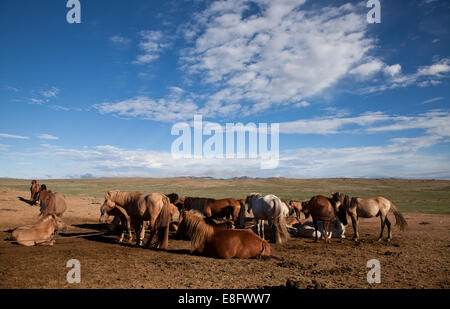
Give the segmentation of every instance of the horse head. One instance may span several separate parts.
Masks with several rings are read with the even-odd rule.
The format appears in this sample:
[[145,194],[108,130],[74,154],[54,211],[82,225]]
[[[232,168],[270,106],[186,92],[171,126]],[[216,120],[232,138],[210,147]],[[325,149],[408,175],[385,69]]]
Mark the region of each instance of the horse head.
[[307,202],[301,202],[301,209],[300,211],[304,213],[305,217],[305,219],[308,219],[311,214],[309,205],[309,201],[305,201]]
[[54,214],[51,215],[55,223],[55,232],[66,232],[67,230],[67,226],[63,221],[61,218]]
[[114,202],[106,198],[103,204],[100,209],[101,217],[100,215],[99,222],[102,223],[106,223],[106,222],[109,217],[109,213],[116,205]]

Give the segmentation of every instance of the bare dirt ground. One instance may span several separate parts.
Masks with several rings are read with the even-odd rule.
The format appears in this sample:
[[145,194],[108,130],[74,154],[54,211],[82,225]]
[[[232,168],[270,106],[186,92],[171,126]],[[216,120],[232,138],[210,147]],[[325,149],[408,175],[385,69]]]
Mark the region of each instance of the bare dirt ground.
[[[450,216],[418,213],[403,213],[409,225],[409,231],[401,232],[395,226],[391,243],[376,241],[379,231],[379,218],[361,219],[360,226],[361,241],[357,244],[352,241],[352,227],[347,228],[347,239],[334,239],[327,245],[322,242],[314,243],[312,239],[296,238],[283,245],[271,244],[272,252],[277,258],[265,260],[252,259],[248,260],[221,260],[191,255],[189,241],[169,239],[169,250],[165,251],[138,248],[133,245],[119,244],[117,235],[101,235],[79,238],[67,237],[104,230],[104,226],[98,224],[99,210],[102,198],[68,196],[68,209],[64,215],[64,220],[70,226],[66,234],[58,236],[54,247],[24,247],[5,240],[10,236],[10,229],[36,222],[40,206],[30,206],[27,202],[30,193],[0,187],[0,288],[145,288],[156,289],[179,288],[246,288],[285,287],[288,279],[296,281],[299,288],[323,287],[331,288],[450,288],[449,239]],[[66,280],[67,269],[66,264],[69,259],[78,259],[81,264],[81,284],[69,284]],[[365,265],[371,259],[378,259],[381,264],[381,284],[368,284],[366,278],[369,269]],[[390,215],[391,222],[395,222],[394,216]]]

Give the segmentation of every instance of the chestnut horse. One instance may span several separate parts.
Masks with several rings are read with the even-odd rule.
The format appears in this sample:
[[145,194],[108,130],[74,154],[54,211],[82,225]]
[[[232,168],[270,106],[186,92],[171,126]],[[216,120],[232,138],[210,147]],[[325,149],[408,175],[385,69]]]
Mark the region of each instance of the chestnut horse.
[[182,211],[182,215],[180,216],[179,231],[186,234],[191,240],[192,252],[201,255],[215,258],[228,259],[235,257],[240,258],[248,258],[264,256],[271,256],[270,246],[267,241],[263,240],[251,231],[243,229],[226,229],[216,228],[208,224],[199,216],[189,211]]
[[399,211],[395,204],[391,201],[383,197],[368,198],[364,199],[355,197],[350,198],[349,196],[337,192],[333,194],[332,199],[336,206],[342,206],[351,218],[354,232],[353,240],[357,241],[359,237],[358,228],[358,221],[360,217],[365,218],[369,218],[379,216],[381,221],[381,230],[378,241],[382,239],[384,228],[387,224],[388,232],[387,241],[390,241],[392,236],[391,231],[391,224],[387,216],[391,209],[396,219],[396,223],[403,232],[407,227],[407,222]]
[[[115,190],[116,191],[110,191],[106,194],[104,204],[110,201],[120,206],[125,209],[130,218],[136,234],[136,241],[138,246],[141,246],[145,233],[144,221],[149,221],[150,232],[150,236],[145,246],[149,247],[151,246],[162,249],[167,249],[168,241],[169,228],[171,216],[170,202],[168,197],[161,193],[157,192],[145,195],[139,192],[123,192]],[[156,233],[157,238],[156,242],[152,244],[152,240]]]
[[[345,212],[342,207],[337,207],[335,208],[332,204],[330,199],[322,195],[318,195],[311,198],[308,202],[303,204],[302,210],[306,217],[312,216],[315,233],[315,242],[319,241],[318,240],[318,221],[323,221],[323,225],[324,231],[323,235],[325,240],[325,244],[329,242],[328,233],[328,229],[330,222],[335,220],[337,216],[341,222],[345,225],[347,225],[347,220]],[[335,210],[338,209],[338,211]]]
[[32,180],[30,190],[30,197],[31,205],[37,204],[36,203],[36,202],[38,198],[38,194],[40,190],[40,187],[36,180]]
[[40,214],[43,218],[51,214],[55,214],[59,217],[62,217],[63,213],[66,211],[67,207],[64,194],[60,193],[54,193],[50,190],[47,190],[45,185],[42,185],[39,192],[40,208]]
[[197,210],[203,213],[207,220],[221,218],[225,218],[229,219],[231,217],[237,227],[243,227],[244,223],[240,214],[242,210],[245,214],[245,204],[241,200],[237,200],[232,198],[219,199],[205,198],[196,198],[188,197],[184,199],[183,206],[183,210]]

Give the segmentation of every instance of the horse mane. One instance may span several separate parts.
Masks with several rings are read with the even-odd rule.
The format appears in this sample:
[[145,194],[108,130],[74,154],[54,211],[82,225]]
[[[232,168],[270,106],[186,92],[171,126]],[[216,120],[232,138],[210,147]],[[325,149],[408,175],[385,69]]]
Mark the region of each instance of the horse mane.
[[185,211],[183,214],[183,220],[180,224],[185,226],[187,235],[191,240],[191,245],[193,250],[197,249],[203,245],[214,233],[214,227],[204,222],[203,218],[198,215],[198,212],[189,211]]

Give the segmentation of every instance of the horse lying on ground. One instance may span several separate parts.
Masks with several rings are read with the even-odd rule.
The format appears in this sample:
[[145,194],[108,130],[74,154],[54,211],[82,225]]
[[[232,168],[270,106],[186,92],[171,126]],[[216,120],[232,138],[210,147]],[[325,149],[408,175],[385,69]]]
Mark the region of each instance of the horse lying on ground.
[[64,194],[60,193],[54,193],[50,190],[47,190],[45,185],[42,185],[39,192],[40,206],[40,216],[45,217],[48,215],[55,214],[59,217],[62,217],[63,213],[66,211],[67,207]]
[[308,202],[303,205],[302,210],[306,217],[312,216],[314,228],[315,228],[315,241],[318,242],[318,220],[323,222],[324,233],[323,233],[326,244],[329,242],[328,235],[328,229],[330,222],[334,221],[338,217],[344,225],[347,225],[347,221],[345,211],[342,207],[334,207],[331,202],[327,197],[320,195],[311,198]]
[[270,247],[267,241],[263,240],[250,230],[236,229],[226,229],[216,228],[208,224],[199,216],[188,211],[182,211],[181,220],[178,231],[188,236],[191,240],[192,252],[196,254],[217,258],[227,259],[235,257],[240,258],[248,258],[264,256],[270,256],[271,252]]
[[381,226],[381,231],[378,240],[379,242],[382,238],[385,225],[387,225],[388,231],[387,241],[390,241],[392,236],[391,231],[391,224],[387,216],[391,209],[396,219],[396,225],[398,225],[401,231],[406,230],[408,224],[393,202],[383,197],[377,197],[364,199],[355,197],[350,198],[349,196],[337,192],[332,195],[332,201],[335,203],[336,207],[341,206],[351,218],[354,232],[353,240],[357,241],[359,239],[358,226],[359,218],[371,218],[376,216],[380,216]]
[[31,205],[35,205],[38,198],[39,190],[40,192],[40,187],[36,180],[32,180],[30,190],[30,197]]
[[[298,225],[292,230],[290,230],[295,237],[316,237],[316,233],[318,233],[317,237],[320,238],[324,237],[324,226],[323,222],[319,221],[318,224],[318,230],[316,231],[314,227],[314,223],[310,221]],[[327,238],[345,238],[345,227],[339,220],[335,220],[337,221],[331,223],[328,227],[328,231]]]
[[[116,191],[109,191],[105,197],[105,203],[111,201],[125,209],[130,218],[136,234],[136,241],[138,246],[141,246],[143,240],[145,235],[145,221],[149,221],[150,236],[146,244],[146,248],[151,246],[162,249],[167,249],[168,242],[169,226],[171,217],[170,202],[168,197],[161,193],[157,192],[145,195],[138,192],[123,192],[115,190]],[[155,235],[157,236],[156,242],[152,245],[152,240]]]
[[45,217],[40,220],[33,226],[19,227],[13,230],[11,236],[11,240],[15,241],[21,245],[28,246],[40,245],[44,245],[53,246],[55,240],[52,239],[52,236],[55,231],[58,232],[66,230],[66,226],[62,220],[62,219],[57,216],[53,214]]
[[274,195],[270,194],[263,197],[257,193],[253,193],[246,197],[246,202],[248,205],[248,213],[253,212],[254,218],[257,224],[258,234],[262,239],[265,239],[264,230],[264,220],[268,220],[269,226],[273,227],[275,239],[274,243],[281,243],[285,242],[290,238],[286,226],[285,218],[293,214],[294,212],[293,208],[288,206],[277,197]]

